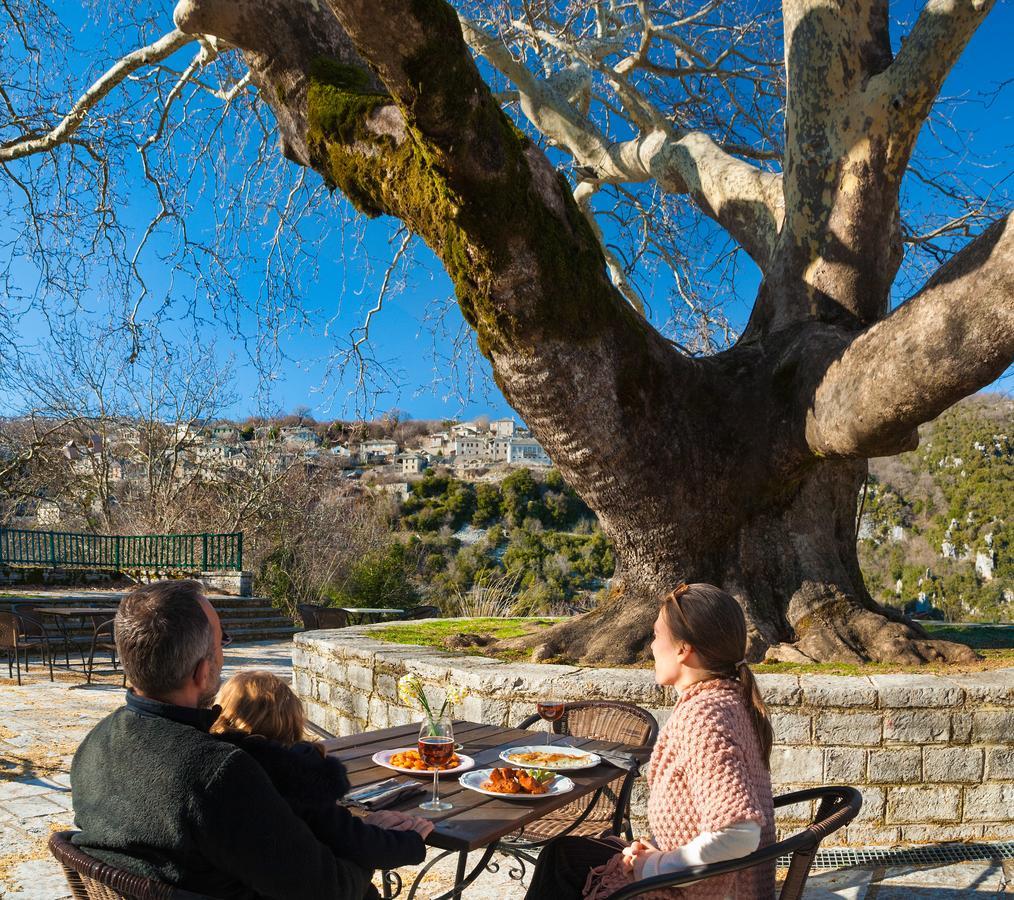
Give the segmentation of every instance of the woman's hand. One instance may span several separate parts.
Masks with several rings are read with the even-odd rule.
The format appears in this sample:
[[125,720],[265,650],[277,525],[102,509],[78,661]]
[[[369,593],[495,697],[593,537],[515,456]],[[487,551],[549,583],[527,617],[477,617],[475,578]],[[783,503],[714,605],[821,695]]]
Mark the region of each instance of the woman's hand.
[[642,876],[644,864],[648,857],[659,852],[647,839],[638,839],[623,850],[623,866],[625,871],[630,872],[635,880],[639,880]]

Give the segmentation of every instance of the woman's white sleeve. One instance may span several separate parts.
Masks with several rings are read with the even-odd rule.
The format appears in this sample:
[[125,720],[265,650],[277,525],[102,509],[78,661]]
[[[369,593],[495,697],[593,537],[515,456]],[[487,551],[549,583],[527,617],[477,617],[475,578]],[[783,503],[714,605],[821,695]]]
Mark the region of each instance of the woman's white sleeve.
[[675,873],[691,866],[714,863],[742,857],[754,852],[759,847],[761,832],[760,825],[753,821],[743,821],[713,832],[704,832],[685,845],[670,851],[651,854],[646,861],[642,873],[642,878]]

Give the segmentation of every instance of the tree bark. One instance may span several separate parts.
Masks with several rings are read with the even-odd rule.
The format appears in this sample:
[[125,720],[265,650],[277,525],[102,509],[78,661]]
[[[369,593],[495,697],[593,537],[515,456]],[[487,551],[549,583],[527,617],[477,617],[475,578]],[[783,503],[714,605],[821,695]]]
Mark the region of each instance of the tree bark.
[[[737,596],[750,622],[750,659],[758,659],[770,647],[791,642],[809,658],[843,660],[966,660],[975,656],[967,648],[928,639],[920,627],[876,606],[864,587],[856,555],[856,499],[871,451],[910,443],[913,428],[945,405],[987,383],[1012,353],[1008,279],[1006,239],[988,238],[951,272],[885,321],[887,294],[898,264],[896,172],[888,165],[892,120],[886,112],[863,118],[866,85],[891,68],[885,5],[873,0],[849,7],[852,20],[808,2],[785,3],[790,97],[784,224],[773,242],[777,204],[762,204],[767,213],[732,217],[747,241],[768,267],[749,328],[735,348],[711,358],[687,359],[632,309],[608,279],[600,245],[563,178],[502,113],[469,57],[455,13],[441,0],[331,0],[331,7],[266,0],[182,0],[174,16],[182,32],[210,34],[244,49],[255,81],[277,116],[286,156],[317,171],[367,215],[395,215],[423,238],[446,265],[462,308],[507,400],[525,419],[565,477],[596,513],[616,548],[619,572],[613,596],[594,611],[537,638],[542,654],[589,662],[622,663],[645,656],[659,596],[682,580],[715,582]],[[954,366],[912,367],[905,342],[927,333],[954,299],[972,320],[980,285],[994,285],[988,333],[953,342]],[[922,392],[926,401],[904,414],[883,413],[882,365],[905,391]],[[712,167],[698,183],[720,194],[721,171]],[[868,441],[862,431],[879,413],[885,422]]]

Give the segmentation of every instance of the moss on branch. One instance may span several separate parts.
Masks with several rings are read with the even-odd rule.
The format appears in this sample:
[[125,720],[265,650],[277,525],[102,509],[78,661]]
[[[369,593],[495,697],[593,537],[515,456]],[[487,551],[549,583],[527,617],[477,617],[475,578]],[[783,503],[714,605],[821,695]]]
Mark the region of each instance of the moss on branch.
[[[636,318],[611,292],[598,242],[576,204],[563,175],[550,187],[559,194],[564,216],[548,208],[545,184],[537,187],[525,153],[530,141],[488,97],[462,95],[460,86],[467,73],[449,62],[446,42],[434,39],[414,55],[404,68],[422,86],[407,104],[371,90],[366,73],[326,58],[313,63],[308,94],[308,140],[315,168],[367,216],[387,214],[400,218],[438,254],[452,279],[463,316],[477,332],[480,349],[489,358],[500,348],[529,349],[543,337],[560,337],[574,342],[617,326],[617,304],[621,320]],[[414,111],[434,127],[435,135],[426,138],[415,125]]]

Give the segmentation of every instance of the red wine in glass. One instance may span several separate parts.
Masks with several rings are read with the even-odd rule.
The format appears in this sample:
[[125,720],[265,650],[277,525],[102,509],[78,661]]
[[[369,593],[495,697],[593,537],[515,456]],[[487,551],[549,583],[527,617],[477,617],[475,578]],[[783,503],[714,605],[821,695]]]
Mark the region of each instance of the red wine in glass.
[[433,790],[432,799],[420,804],[421,809],[432,811],[449,810],[453,805],[439,799],[439,782],[440,766],[449,762],[453,756],[455,744],[453,730],[453,724],[448,716],[441,716],[435,719],[429,717],[420,724],[417,747],[421,758],[429,766],[433,766]]
[[565,711],[565,705],[562,701],[554,700],[541,700],[537,702],[537,710],[538,714],[547,724],[547,743],[552,744],[552,723],[562,718]]
[[425,737],[418,740],[418,748],[420,756],[427,765],[438,767],[446,764],[451,760],[454,750],[454,738],[438,737]]

